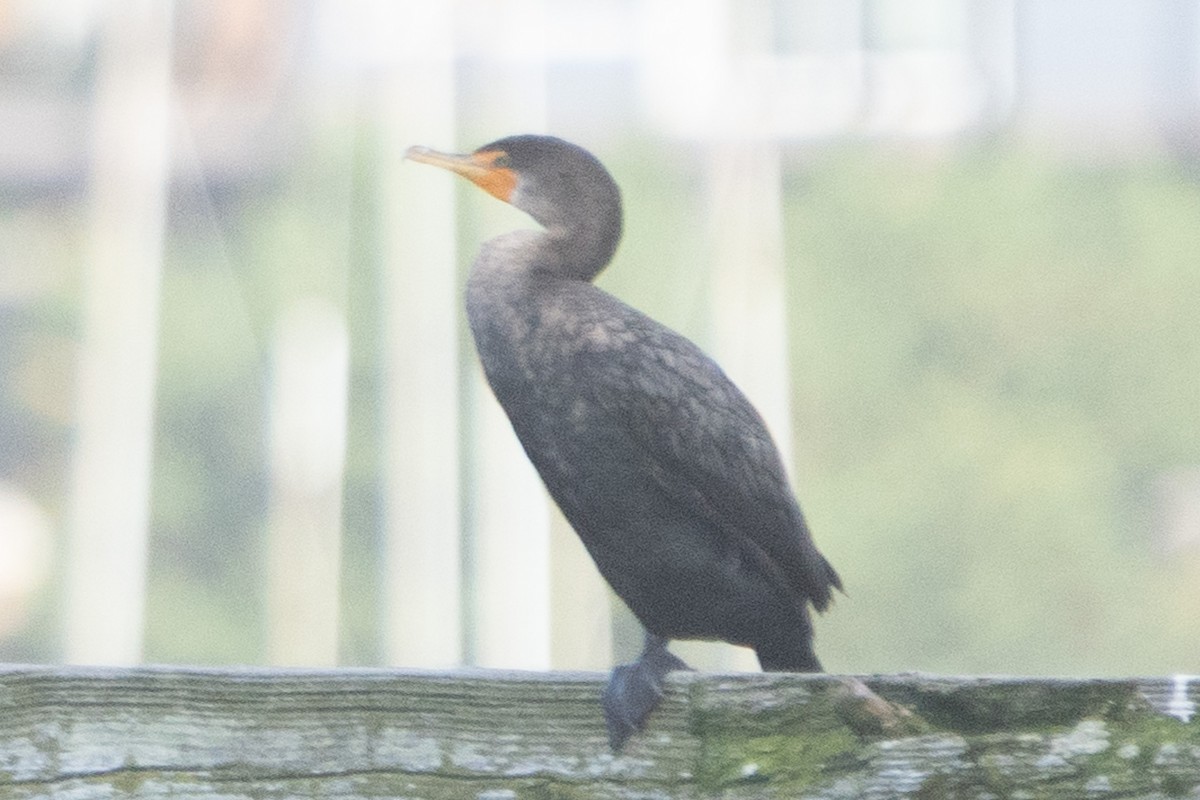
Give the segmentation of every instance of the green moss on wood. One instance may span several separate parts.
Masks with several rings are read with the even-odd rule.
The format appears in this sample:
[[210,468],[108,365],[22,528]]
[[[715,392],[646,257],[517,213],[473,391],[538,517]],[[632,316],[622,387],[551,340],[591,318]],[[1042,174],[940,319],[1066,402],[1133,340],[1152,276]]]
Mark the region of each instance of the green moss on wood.
[[716,793],[725,788],[741,785],[762,784],[798,792],[815,784],[832,764],[851,758],[859,743],[857,738],[848,728],[842,727],[816,733],[809,731],[786,734],[742,736],[732,729],[706,738],[701,762],[696,776],[699,787],[706,792]]

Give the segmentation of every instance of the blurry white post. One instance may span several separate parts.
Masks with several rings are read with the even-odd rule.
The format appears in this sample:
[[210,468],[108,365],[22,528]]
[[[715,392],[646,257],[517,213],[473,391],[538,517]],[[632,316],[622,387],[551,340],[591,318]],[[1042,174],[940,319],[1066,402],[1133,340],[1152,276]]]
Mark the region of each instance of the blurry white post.
[[[645,21],[652,47],[646,54],[648,65],[645,88],[663,125],[683,135],[703,137],[709,142],[707,194],[714,356],[762,413],[786,460],[790,461],[789,391],[781,207],[780,157],[769,81],[776,63],[768,45],[771,35],[771,4],[765,0],[697,0],[685,20],[678,17],[672,4],[659,0],[648,5]],[[709,643],[679,643],[676,649],[685,660],[701,669],[756,669],[758,663],[750,650]]]
[[[473,445],[473,527],[470,544],[470,659],[479,666],[542,669],[550,666],[549,506],[544,489],[476,365],[469,387],[475,434]],[[544,131],[546,125],[545,0],[521,0],[503,4],[469,2],[464,17],[482,25],[475,29],[475,43],[489,63],[489,81],[469,100],[486,132],[469,132],[486,138],[469,144],[473,147],[507,134]],[[517,227],[537,227],[532,220],[478,191],[473,200],[482,217],[480,240]]]
[[[787,287],[784,276],[784,224],[782,220],[782,180],[779,150],[771,108],[751,103],[741,107],[742,115],[733,120],[729,138],[710,144],[708,190],[709,239],[712,243],[713,353],[765,420],[786,464],[791,464],[792,446],[790,365],[787,358]],[[738,49],[738,58],[746,61],[770,58],[770,3],[762,0],[740,4],[727,3],[728,13],[740,13],[739,29],[746,38]],[[758,660],[750,650],[729,648],[721,651],[720,667],[757,670]],[[756,97],[750,86],[744,86],[745,96]]]
[[[727,105],[742,112],[725,131],[729,138],[711,143],[707,191],[713,303],[714,355],[762,415],[787,465],[791,462],[790,390],[786,316],[786,287],[784,271],[780,153],[768,107],[733,102]],[[743,63],[770,57],[770,4],[762,0],[734,4],[726,0],[727,13],[742,17],[734,28],[747,37],[735,46],[735,59]],[[724,648],[710,668],[757,669],[757,660],[748,649]],[[756,96],[746,85],[743,97]]]
[[455,176],[402,160],[407,147],[418,144],[445,150],[455,144],[455,3],[405,0],[398,3],[395,52],[405,54],[391,65],[378,95],[381,137],[380,201],[384,322],[384,481],[386,528],[385,613],[385,654],[389,664],[428,667],[450,667],[462,662],[461,535],[459,504],[459,322],[462,308],[457,287]]
[[[710,148],[708,233],[712,244],[712,283],[714,298],[715,354],[762,414],[787,466],[792,462],[790,383],[790,365],[787,342],[785,255],[782,215],[782,177],[779,121],[773,97],[756,95],[745,85],[743,95],[754,99],[741,105],[724,138],[714,141]],[[776,72],[778,59],[772,48],[772,0],[733,3],[727,0],[728,13],[740,13],[739,29],[743,37],[735,58],[751,64],[768,64],[767,75]],[[753,80],[755,70],[736,70],[743,80]]]
[[[790,368],[788,357],[782,224],[780,155],[778,145],[772,141],[739,140],[711,145],[708,182],[714,341],[713,353],[734,382],[738,384],[764,418],[789,470],[792,462],[792,429],[790,417]],[[757,659],[749,649],[726,647],[715,653],[707,668],[753,670],[758,668]]]
[[785,260],[783,243],[781,158],[777,142],[745,139],[712,144],[709,155],[709,230],[713,303],[714,355],[763,416],[787,466],[792,462],[792,436],[788,348],[787,342]]
[[104,11],[97,64],[92,139],[88,239],[82,281],[82,316],[76,392],[76,440],[73,458],[65,576],[64,658],[73,663],[133,664],[141,660],[160,284],[169,164],[171,2],[167,0],[109,0]]
[[271,507],[267,560],[267,654],[270,664],[296,666],[332,666],[337,664],[338,642],[342,493],[345,456],[349,354],[348,334],[342,314],[328,301],[310,297],[293,303],[279,318],[274,337],[270,413]]

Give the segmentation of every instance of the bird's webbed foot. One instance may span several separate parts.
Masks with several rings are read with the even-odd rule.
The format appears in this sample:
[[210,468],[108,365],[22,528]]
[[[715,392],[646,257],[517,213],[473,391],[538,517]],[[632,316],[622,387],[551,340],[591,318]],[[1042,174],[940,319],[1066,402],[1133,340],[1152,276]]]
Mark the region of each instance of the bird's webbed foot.
[[614,752],[619,752],[628,738],[634,733],[642,729],[651,712],[658,706],[663,696],[663,680],[670,671],[691,670],[683,661],[667,650],[667,640],[647,632],[643,651],[635,662],[615,667],[601,697],[610,746]]

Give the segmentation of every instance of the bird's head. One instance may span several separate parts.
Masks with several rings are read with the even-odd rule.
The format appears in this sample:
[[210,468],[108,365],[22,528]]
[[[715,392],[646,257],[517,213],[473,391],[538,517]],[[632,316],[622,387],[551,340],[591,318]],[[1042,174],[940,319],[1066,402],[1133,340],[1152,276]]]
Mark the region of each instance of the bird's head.
[[598,254],[605,263],[615,247],[621,228],[621,207],[620,194],[615,182],[601,163],[585,149],[556,137],[537,135],[519,135],[503,138],[483,146],[468,154],[451,154],[420,147],[409,148],[405,158],[450,170],[468,179],[489,193],[527,213],[547,229],[561,229],[577,236],[610,240],[599,248],[608,252]]

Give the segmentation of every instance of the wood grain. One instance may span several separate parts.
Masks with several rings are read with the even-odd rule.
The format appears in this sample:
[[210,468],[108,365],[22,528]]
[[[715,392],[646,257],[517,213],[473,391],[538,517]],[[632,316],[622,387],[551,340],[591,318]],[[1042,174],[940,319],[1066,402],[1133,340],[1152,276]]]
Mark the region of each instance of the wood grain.
[[479,800],[548,800],[552,798],[829,798],[1159,798],[1200,796],[1200,722],[1194,712],[1200,679],[1085,680],[970,678],[906,675],[851,678],[771,674],[677,674],[648,728],[618,757],[608,751],[597,697],[605,676],[590,673],[440,672],[345,669],[323,671],[152,667],[125,669],[0,666],[0,798],[222,798],[475,798]]

